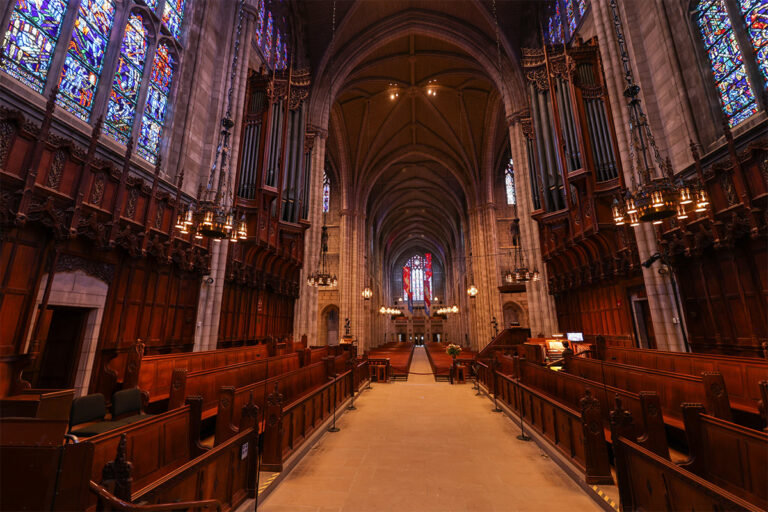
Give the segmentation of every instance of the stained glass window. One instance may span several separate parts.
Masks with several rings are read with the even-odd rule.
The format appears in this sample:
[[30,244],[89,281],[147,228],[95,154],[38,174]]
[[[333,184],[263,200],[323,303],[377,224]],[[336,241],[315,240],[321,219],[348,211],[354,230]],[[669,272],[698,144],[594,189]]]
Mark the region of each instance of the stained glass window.
[[137,151],[143,158],[152,163],[156,162],[160,143],[163,125],[165,119],[175,63],[167,45],[163,43],[159,45],[153,61],[150,77],[150,83],[147,93],[146,104],[142,120],[141,130],[139,134]]
[[768,3],[764,0],[741,0],[740,4],[745,20],[747,31],[754,49],[758,64],[763,74],[764,78],[768,79]]
[[59,83],[60,91],[57,102],[70,112],[87,121],[90,115],[94,95],[98,84],[109,39],[115,12],[114,0],[82,0],[64,62]]
[[282,37],[280,31],[276,29],[275,42],[275,69],[282,69]]
[[326,172],[323,173],[322,192],[322,210],[325,214],[329,211],[330,203],[330,182]]
[[182,21],[184,13],[185,0],[166,0],[162,18],[163,23],[173,36],[178,39],[180,37]]
[[286,42],[283,46],[282,63],[282,68],[286,68],[288,64],[288,46]]
[[562,22],[560,14],[559,0],[555,5],[555,13],[549,18],[547,30],[549,43],[554,44],[562,43],[564,38],[563,35]]
[[[414,302],[419,301],[424,301],[424,257],[420,255],[415,255],[409,259],[405,266],[411,268],[410,277],[412,297]],[[429,289],[432,290],[432,278],[430,275],[429,280]],[[403,296],[407,296],[405,292]]]
[[505,186],[507,202],[508,205],[516,205],[516,193],[514,177],[514,170],[513,161],[511,157],[505,170]]
[[142,16],[134,13],[127,24],[121,46],[121,52],[111,90],[105,123],[105,131],[113,137],[118,142],[125,144],[131,134],[137,100],[141,83],[147,51],[147,35]]
[[157,7],[157,1],[159,0],[144,0],[147,5],[153,10],[155,10]]
[[263,49],[264,35],[265,11],[264,0],[259,0],[257,8],[256,38],[256,41],[259,48]]
[[39,92],[43,90],[66,8],[66,0],[18,0],[10,18],[9,26],[3,42],[3,58],[0,68],[11,75]]
[[699,3],[696,19],[701,32],[724,113],[727,117],[731,126],[734,126],[756,113],[758,109],[755,97],[748,81],[746,69],[726,8],[722,0],[706,0]]
[[575,32],[577,25],[577,15],[574,4],[574,0],[565,0],[566,14],[567,22],[570,35]]
[[265,33],[264,38],[264,53],[267,63],[271,63],[272,54],[273,32],[273,21],[271,12],[267,12],[267,20]]
[[586,12],[586,11],[588,7],[588,0],[573,0],[577,5],[578,14],[579,18],[582,18]]

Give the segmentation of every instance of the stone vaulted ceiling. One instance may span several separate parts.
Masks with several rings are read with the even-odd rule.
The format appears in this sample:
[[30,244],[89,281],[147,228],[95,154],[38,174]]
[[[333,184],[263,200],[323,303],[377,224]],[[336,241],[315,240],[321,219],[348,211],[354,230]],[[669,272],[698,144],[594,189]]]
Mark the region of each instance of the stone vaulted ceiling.
[[[307,29],[310,57],[326,76],[317,80],[321,93],[334,98],[328,113],[327,159],[336,184],[342,185],[342,209],[359,211],[365,215],[371,248],[383,257],[385,268],[412,252],[432,251],[447,265],[464,251],[469,209],[489,200],[490,169],[498,169],[507,143],[505,100],[497,73],[499,62],[510,67],[502,75],[506,82],[514,82],[516,49],[531,26],[523,30],[526,18],[536,19],[542,2],[498,2],[502,33],[512,33],[514,38],[502,37],[497,51],[495,26],[490,3],[467,1],[396,1],[362,0],[355,2],[337,2],[337,29],[333,45],[326,44],[326,54],[317,52],[321,40],[330,40],[328,25],[320,21],[329,17],[331,2],[308,2],[306,15],[319,21]],[[506,29],[501,19],[516,20],[517,30]]]

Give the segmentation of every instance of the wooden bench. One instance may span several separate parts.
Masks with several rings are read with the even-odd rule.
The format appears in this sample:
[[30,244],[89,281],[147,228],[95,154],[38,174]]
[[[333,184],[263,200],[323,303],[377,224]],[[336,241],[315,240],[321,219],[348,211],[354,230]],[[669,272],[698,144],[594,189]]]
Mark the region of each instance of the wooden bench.
[[722,375],[732,404],[736,407],[754,411],[761,398],[759,387],[759,381],[768,380],[768,361],[754,358],[675,352],[630,348],[606,347],[604,351],[604,361],[695,376],[700,376],[702,372],[717,372]]
[[406,343],[390,342],[368,352],[368,357],[376,360],[389,359],[389,372],[388,377],[394,379],[407,380],[410,370],[413,355],[414,343]]
[[686,434],[690,450],[689,460],[681,464],[676,464],[636,443],[633,438],[633,415],[623,409],[622,401],[618,400],[610,415],[613,447],[620,498],[623,510],[681,510],[685,509],[718,510],[765,510],[768,474],[766,467],[768,460],[768,436],[704,414],[701,404],[683,404]]
[[[684,402],[694,402],[707,403],[709,410],[719,417],[731,416],[729,407],[755,415],[760,414],[757,402],[738,400],[732,400],[721,375],[715,372],[704,372],[701,376],[696,376],[617,363],[604,362],[599,360],[574,357],[569,364],[569,372],[596,382],[604,382],[609,386],[634,392],[645,391],[655,391],[659,394],[665,413],[681,419],[680,404]],[[724,401],[726,406],[717,405]]]
[[74,389],[51,390],[47,389],[26,389],[17,394],[4,397],[0,399],[0,417],[33,417],[45,419],[68,419],[71,404],[74,398]]

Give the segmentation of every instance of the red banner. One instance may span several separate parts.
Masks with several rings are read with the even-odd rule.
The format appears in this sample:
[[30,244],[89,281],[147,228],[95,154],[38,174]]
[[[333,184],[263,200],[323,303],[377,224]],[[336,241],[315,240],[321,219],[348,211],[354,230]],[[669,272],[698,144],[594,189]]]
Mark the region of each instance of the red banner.
[[425,253],[424,277],[424,281],[423,286],[424,293],[425,313],[428,318],[430,316],[431,302],[431,290],[432,266],[432,258],[431,253]]
[[411,284],[411,268],[408,266],[403,266],[403,288],[404,294],[408,304],[409,310],[412,313],[413,308]]

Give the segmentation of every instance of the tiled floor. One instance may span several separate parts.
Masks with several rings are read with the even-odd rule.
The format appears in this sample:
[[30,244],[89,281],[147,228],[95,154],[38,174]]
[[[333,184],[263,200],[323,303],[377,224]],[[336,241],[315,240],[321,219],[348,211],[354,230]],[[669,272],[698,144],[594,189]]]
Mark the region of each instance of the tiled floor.
[[[374,390],[364,392],[356,403],[358,410],[347,412],[339,422],[340,432],[324,435],[305,457],[259,507],[260,512],[346,511],[441,511],[595,511],[602,510],[533,443],[524,443],[514,439],[518,432],[515,426],[505,415],[492,413],[490,403],[485,397],[476,397],[471,384],[453,386],[444,382],[435,383],[433,377],[412,375],[406,383],[373,384]],[[417,346],[411,368],[412,372],[430,372],[424,349]]]

